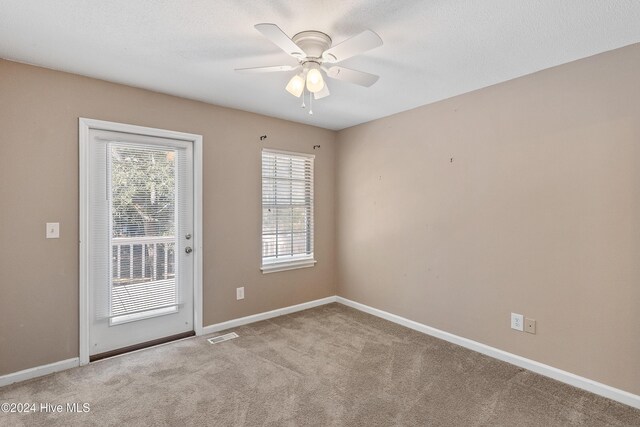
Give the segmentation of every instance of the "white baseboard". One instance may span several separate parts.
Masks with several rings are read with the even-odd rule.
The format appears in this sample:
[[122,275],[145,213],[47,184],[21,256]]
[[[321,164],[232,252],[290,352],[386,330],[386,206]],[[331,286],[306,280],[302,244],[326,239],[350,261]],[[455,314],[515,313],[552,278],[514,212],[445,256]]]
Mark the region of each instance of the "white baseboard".
[[[465,338],[444,331],[338,296],[331,296],[325,298],[244,317],[204,327],[199,335],[204,335],[247,324],[280,316],[335,302],[351,307],[409,328],[435,337],[520,367],[619,402],[640,409],[640,396],[553,367],[524,357],[520,356]],[[0,387],[79,366],[79,357],[69,359],[0,376]]]
[[0,376],[0,387],[38,377],[65,370],[79,366],[79,358],[73,358],[35,367],[12,373]]
[[462,337],[380,310],[342,297],[337,296],[336,301],[342,304],[423,333],[452,343],[497,359],[526,369],[562,382],[611,399],[636,408],[640,409],[640,396],[582,377],[524,357],[520,356]]
[[288,314],[335,302],[336,302],[336,295],[299,304],[257,314],[231,320],[203,327],[201,333],[198,335],[204,335],[232,328]]

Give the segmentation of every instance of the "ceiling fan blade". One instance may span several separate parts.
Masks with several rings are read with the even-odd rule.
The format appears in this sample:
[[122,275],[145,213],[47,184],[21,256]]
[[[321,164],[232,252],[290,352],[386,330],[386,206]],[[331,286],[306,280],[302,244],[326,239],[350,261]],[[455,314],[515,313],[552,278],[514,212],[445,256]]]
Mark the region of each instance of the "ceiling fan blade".
[[269,23],[262,23],[254,26],[254,27],[273,43],[288,54],[296,58],[304,58],[305,56],[303,50],[290,39],[277,25]]
[[366,30],[361,33],[325,51],[322,56],[325,62],[334,63],[342,61],[346,59],[382,45],[383,43],[382,39],[374,32],[370,30]]
[[273,72],[290,71],[299,68],[299,66],[283,65],[277,66],[254,67],[246,68],[242,68],[236,69],[234,70],[240,72],[253,73],[264,73]]
[[314,99],[317,100],[321,99],[330,95],[330,91],[329,91],[327,83],[325,82],[323,89],[319,91],[314,93]]
[[351,83],[357,84],[363,86],[368,87],[374,84],[379,78],[379,76],[372,74],[343,67],[339,66],[332,66],[326,70],[327,76],[334,79],[345,81]]

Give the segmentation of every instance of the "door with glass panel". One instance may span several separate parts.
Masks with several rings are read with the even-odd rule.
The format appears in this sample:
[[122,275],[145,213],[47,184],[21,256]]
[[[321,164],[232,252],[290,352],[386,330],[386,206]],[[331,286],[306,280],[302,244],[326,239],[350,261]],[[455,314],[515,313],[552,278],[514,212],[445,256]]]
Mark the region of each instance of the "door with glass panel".
[[90,144],[89,205],[89,314],[91,323],[89,327],[90,356],[187,332],[193,330],[193,259],[191,246],[193,221],[193,167],[192,146],[190,142],[135,134],[91,129],[89,137]]

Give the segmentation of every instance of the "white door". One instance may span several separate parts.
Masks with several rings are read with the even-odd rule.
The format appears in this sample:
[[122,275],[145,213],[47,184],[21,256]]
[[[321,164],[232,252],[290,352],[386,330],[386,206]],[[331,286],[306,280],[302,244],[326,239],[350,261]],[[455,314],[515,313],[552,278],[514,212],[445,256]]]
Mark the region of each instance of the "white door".
[[88,137],[88,170],[87,259],[89,334],[89,354],[94,355],[194,330],[193,294],[194,290],[193,233],[193,143],[188,141],[106,130],[90,129]]

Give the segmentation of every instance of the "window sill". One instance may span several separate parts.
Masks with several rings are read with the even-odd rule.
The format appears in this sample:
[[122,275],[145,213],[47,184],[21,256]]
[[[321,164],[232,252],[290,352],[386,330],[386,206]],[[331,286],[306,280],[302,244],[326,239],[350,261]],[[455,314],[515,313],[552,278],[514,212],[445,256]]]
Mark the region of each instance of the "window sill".
[[312,267],[316,264],[316,260],[312,259],[304,259],[306,260],[289,261],[281,262],[270,264],[263,265],[261,268],[263,274],[283,271],[295,269],[305,268]]

